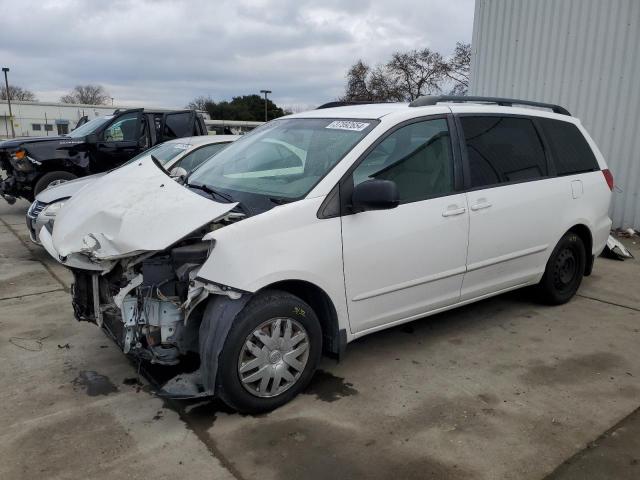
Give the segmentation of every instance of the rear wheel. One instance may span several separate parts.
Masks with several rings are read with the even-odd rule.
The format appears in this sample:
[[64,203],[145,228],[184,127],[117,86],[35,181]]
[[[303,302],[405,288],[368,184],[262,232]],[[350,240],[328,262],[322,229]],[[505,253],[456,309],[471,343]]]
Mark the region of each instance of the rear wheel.
[[321,352],[321,329],[317,317],[309,305],[297,297],[285,292],[273,290],[260,293],[245,306],[235,319],[219,357],[216,391],[222,400],[236,410],[246,413],[258,413],[272,410],[290,401],[309,383],[319,363]]
[[580,237],[574,233],[570,232],[563,236],[556,246],[550,257],[543,277],[538,286],[538,292],[541,300],[547,303],[556,305],[566,303],[575,295],[581,283],[585,271],[586,255],[584,244]]
[[36,196],[44,190],[50,187],[67,181],[72,180],[77,178],[77,176],[69,172],[59,171],[55,171],[53,172],[49,172],[43,175],[36,183],[34,187],[34,196]]

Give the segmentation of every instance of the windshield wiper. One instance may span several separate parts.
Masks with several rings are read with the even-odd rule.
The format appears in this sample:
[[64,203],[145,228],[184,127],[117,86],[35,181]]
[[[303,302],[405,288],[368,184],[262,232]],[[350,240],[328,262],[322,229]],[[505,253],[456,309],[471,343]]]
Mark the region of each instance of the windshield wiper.
[[152,154],[150,155],[151,159],[156,166],[164,172],[164,173],[169,174],[169,172],[165,169],[163,164]]
[[278,197],[269,197],[269,200],[275,204],[278,205],[282,205],[293,202],[295,200],[286,198]]
[[232,197],[227,194],[214,190],[207,186],[203,184],[197,184],[185,184],[189,187],[193,188],[198,189],[213,196],[217,196],[225,200],[229,203],[233,203],[236,201]]

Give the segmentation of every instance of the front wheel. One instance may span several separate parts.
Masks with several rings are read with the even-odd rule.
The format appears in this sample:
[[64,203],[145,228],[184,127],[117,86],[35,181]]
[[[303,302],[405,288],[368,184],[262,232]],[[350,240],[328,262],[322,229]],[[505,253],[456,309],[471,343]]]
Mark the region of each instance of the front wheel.
[[36,196],[43,191],[48,188],[77,178],[77,176],[69,172],[59,171],[55,171],[46,173],[37,181],[34,187],[34,196]]
[[322,345],[321,327],[317,317],[311,307],[299,298],[286,292],[273,290],[260,293],[248,303],[235,319],[219,357],[216,392],[225,403],[243,413],[258,413],[272,410],[288,402],[308,385],[320,360]]
[[556,305],[568,302],[576,293],[581,283],[585,271],[586,255],[584,244],[580,237],[574,233],[569,232],[562,237],[556,246],[549,259],[542,279],[537,287],[540,299],[546,303]]

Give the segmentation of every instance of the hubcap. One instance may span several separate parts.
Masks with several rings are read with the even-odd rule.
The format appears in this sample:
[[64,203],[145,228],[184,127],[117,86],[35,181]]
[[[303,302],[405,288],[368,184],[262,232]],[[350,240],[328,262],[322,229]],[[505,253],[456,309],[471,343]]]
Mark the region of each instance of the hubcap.
[[554,274],[554,282],[557,288],[564,289],[571,285],[575,279],[577,272],[577,261],[574,253],[570,248],[566,248],[559,252],[559,253],[555,263]]
[[309,339],[306,331],[300,323],[290,318],[273,318],[263,323],[251,333],[247,337],[240,353],[238,361],[238,374],[244,388],[253,395],[260,397],[274,397],[286,391],[296,383],[304,370],[308,360],[309,352]]

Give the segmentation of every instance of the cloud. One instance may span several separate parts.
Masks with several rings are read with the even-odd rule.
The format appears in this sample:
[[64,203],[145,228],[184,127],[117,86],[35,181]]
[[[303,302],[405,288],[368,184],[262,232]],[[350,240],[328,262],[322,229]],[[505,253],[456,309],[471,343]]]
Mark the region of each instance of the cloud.
[[429,47],[448,55],[458,41],[470,41],[473,21],[473,0],[380,0],[235,0],[151,1],[112,0],[108,1],[54,0],[0,0],[3,22],[0,32],[0,59],[11,68],[10,80],[17,85],[33,90],[40,100],[54,101],[76,84],[97,83],[104,85],[118,104],[181,107],[197,95],[209,95],[216,99],[228,99],[232,96],[258,92],[262,87],[272,90],[275,103],[287,105],[311,105],[334,99],[343,93],[346,70],[359,57],[372,64],[384,62],[393,51]]

